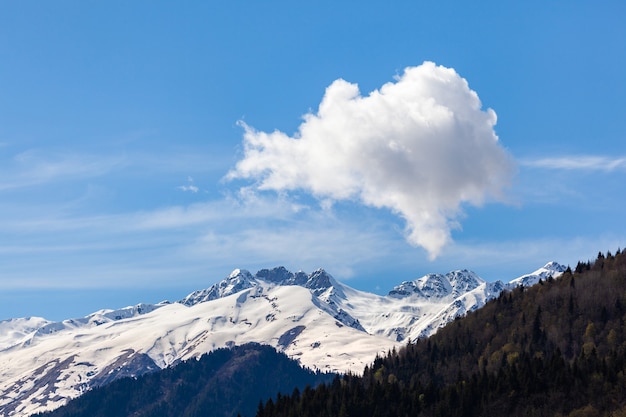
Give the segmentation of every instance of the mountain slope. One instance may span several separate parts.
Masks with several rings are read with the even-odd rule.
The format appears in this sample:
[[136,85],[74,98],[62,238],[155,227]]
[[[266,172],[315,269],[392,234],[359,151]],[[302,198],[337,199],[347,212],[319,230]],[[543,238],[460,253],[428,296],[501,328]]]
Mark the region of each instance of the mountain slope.
[[359,372],[377,356],[405,343],[431,334],[456,317],[479,308],[505,288],[516,284],[486,283],[470,271],[456,271],[443,275],[432,274],[411,282],[404,282],[384,296],[362,292],[340,283],[322,269],[307,275],[302,272],[292,273],[280,267],[252,274],[244,270],[235,270],[229,277],[205,290],[197,291],[176,303],[144,304],[117,310],[102,310],[83,318],[52,323],[42,319],[22,319],[15,321],[0,322],[0,334],[8,335],[0,343],[4,347],[0,352],[0,414],[22,416],[55,408],[88,390],[108,383],[123,376],[137,376],[217,349],[253,342],[267,344],[312,369],[336,372]]
[[378,353],[382,353],[394,346],[394,342],[383,337],[371,335],[343,324],[314,304],[309,290],[299,286],[256,286],[228,296],[189,307],[179,303],[164,305],[150,313],[97,325],[74,327],[65,323],[63,328],[55,333],[35,334],[21,344],[3,351],[0,366],[0,411],[6,415],[27,415],[37,411],[56,408],[90,388],[107,382],[118,373],[123,376],[139,375],[147,370],[165,367],[222,347],[261,341],[275,347],[304,364],[324,370],[360,369]]
[[137,379],[120,379],[106,386],[92,391],[45,415],[47,417],[125,417],[131,415],[135,417],[181,417],[201,415],[209,415],[217,417],[234,417],[239,413],[245,416],[253,416],[260,401],[273,397],[279,392],[290,393],[297,387],[301,391],[307,386],[314,386],[332,380],[333,375],[315,373],[300,367],[296,361],[288,359],[284,354],[280,354],[270,347],[257,344],[247,344],[240,346],[218,349],[195,360],[186,361],[172,368],[145,375]]
[[532,273],[524,275],[513,280],[509,284],[513,286],[523,286],[528,287],[537,284],[541,280],[545,280],[551,277],[555,277],[560,276],[567,268],[555,262],[549,262],[548,264]]
[[257,414],[267,417],[292,415],[313,416],[467,416],[619,416],[626,414],[626,255],[619,251],[616,255],[601,256],[586,270],[576,274],[567,269],[559,279],[548,279],[528,288],[523,286],[501,295],[481,308],[445,327],[426,340],[419,340],[376,360],[361,376],[345,376],[326,386],[266,406]]

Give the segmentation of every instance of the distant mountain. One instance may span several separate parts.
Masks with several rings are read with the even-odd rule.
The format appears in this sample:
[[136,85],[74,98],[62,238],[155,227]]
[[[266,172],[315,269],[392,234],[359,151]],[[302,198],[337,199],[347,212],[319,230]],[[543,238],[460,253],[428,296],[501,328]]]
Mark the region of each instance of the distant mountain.
[[266,345],[246,344],[245,345],[218,349],[202,356],[198,360],[192,359],[162,371],[143,375],[142,377],[119,379],[105,386],[90,391],[64,406],[44,415],[48,417],[170,417],[204,416],[221,417],[253,416],[260,402],[275,397],[277,393],[290,394],[295,388],[302,392],[307,386],[314,387],[320,383],[330,382],[334,375],[317,373],[300,367],[298,363]]
[[[331,384],[296,395],[283,397],[280,402],[268,403],[258,411],[257,416],[269,417],[294,415],[323,417],[340,416],[368,416],[385,417],[408,416],[423,417],[446,416],[456,417],[501,416],[591,417],[626,416],[626,253],[619,251],[615,254],[600,255],[594,263],[580,264],[579,273],[566,269],[558,280],[541,273],[545,280],[526,276],[514,281],[515,289],[503,293],[481,308],[450,324],[429,338],[406,344],[397,350],[377,359],[366,368],[362,376],[348,375],[335,379]],[[402,289],[411,294],[414,288],[433,297],[450,293],[450,277],[428,276],[413,285],[404,285]],[[560,271],[562,267],[550,264],[541,270]],[[524,283],[536,281],[536,285],[525,287]]]
[[523,286],[528,287],[537,284],[541,280],[545,280],[551,277],[557,277],[561,275],[567,268],[555,262],[550,262],[543,267],[537,270],[530,274],[526,274],[511,281],[509,284],[513,286]]
[[[178,302],[138,305],[115,310],[100,310],[83,318],[52,322],[40,318],[18,319],[0,322],[0,415],[26,416],[36,412],[53,409],[91,389],[104,385],[124,376],[134,377],[190,359],[222,347],[231,347],[253,342],[269,345],[311,369],[327,372],[359,372],[377,356],[404,344],[430,335],[457,317],[479,308],[505,290],[533,281],[531,274],[521,281],[487,283],[470,271],[454,271],[447,274],[431,274],[413,281],[403,282],[384,296],[358,291],[337,281],[322,269],[309,274],[302,272],[293,273],[282,267],[261,270],[254,275],[238,268],[226,278],[207,289],[194,292]],[[535,275],[552,269],[557,276],[561,267],[551,263],[536,271]]]
[[447,274],[429,274],[417,280],[408,282],[404,282],[390,291],[390,295],[401,297],[406,296],[416,296],[427,300],[434,299],[442,299],[451,296],[457,297],[465,293],[475,289],[485,282],[474,273],[466,270],[461,271],[454,271]]

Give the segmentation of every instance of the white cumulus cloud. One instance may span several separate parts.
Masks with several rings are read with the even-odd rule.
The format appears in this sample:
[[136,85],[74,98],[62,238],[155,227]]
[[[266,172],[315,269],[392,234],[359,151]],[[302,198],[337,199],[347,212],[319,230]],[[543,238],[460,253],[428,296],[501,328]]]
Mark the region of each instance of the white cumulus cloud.
[[500,144],[494,129],[497,114],[491,109],[483,110],[478,96],[453,69],[426,62],[421,65],[407,68],[402,75],[366,96],[362,96],[357,85],[341,79],[335,81],[328,87],[316,113],[305,114],[296,134],[291,136],[277,130],[270,133],[258,131],[244,123],[244,156],[228,174],[227,178],[253,179],[258,189],[278,191],[303,190],[324,201],[354,200],[371,207],[390,209],[406,221],[406,237],[409,243],[425,248],[433,260],[451,239],[451,230],[457,226],[463,203],[481,205],[487,197],[501,198],[503,189],[508,183],[514,170],[512,160]]

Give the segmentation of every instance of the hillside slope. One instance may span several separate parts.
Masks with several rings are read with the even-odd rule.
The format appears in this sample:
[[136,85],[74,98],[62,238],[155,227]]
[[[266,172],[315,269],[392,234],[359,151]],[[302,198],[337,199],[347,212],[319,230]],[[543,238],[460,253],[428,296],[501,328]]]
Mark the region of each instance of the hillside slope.
[[626,255],[619,251],[615,256],[599,254],[594,263],[579,263],[575,272],[567,271],[558,279],[549,279],[527,289],[523,287],[503,294],[480,309],[454,321],[431,337],[406,346],[374,361],[373,365],[366,368],[363,377],[351,376],[336,379],[332,384],[266,404],[258,415],[266,417],[295,415],[304,416],[503,416],[626,416]]
[[239,414],[250,416],[254,414],[260,401],[274,396],[279,392],[291,393],[294,388],[302,390],[307,386],[314,386],[332,379],[332,375],[316,373],[302,368],[294,361],[270,347],[257,344],[247,344],[242,346],[218,349],[195,360],[190,360],[168,369],[145,375],[137,379],[125,378],[89,392],[55,411],[43,414],[47,417],[146,417],[182,417],[202,415],[210,415],[216,417],[233,417]]

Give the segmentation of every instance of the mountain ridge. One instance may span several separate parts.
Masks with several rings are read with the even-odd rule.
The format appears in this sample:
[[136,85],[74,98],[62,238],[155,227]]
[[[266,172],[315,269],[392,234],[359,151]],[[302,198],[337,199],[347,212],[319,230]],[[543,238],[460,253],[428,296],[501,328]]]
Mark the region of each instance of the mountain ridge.
[[[459,270],[444,274],[430,274],[416,280],[402,283],[407,291],[393,290],[384,296],[359,291],[339,282],[321,268],[308,275],[301,271],[293,273],[282,267],[261,270],[254,275],[243,269],[234,270],[227,278],[204,290],[195,291],[180,301],[137,305],[115,310],[100,310],[85,317],[57,322],[25,318],[20,329],[19,320],[10,323],[0,322],[0,334],[10,334],[6,330],[9,326],[15,338],[12,343],[0,338],[0,355],[8,359],[0,368],[0,414],[23,416],[59,406],[66,399],[76,397],[86,390],[113,380],[118,376],[135,376],[152,369],[167,367],[218,348],[253,342],[268,344],[311,369],[334,372],[359,372],[376,357],[408,340],[415,340],[432,334],[454,318],[479,308],[502,291],[519,284],[487,283],[471,271]],[[549,264],[535,272],[549,270]]]

